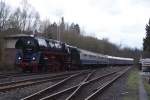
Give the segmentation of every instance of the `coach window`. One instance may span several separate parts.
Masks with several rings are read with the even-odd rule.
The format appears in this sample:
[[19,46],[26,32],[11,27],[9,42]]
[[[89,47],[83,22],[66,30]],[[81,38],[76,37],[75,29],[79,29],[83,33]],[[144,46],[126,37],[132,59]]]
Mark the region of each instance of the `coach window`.
[[37,39],[39,44],[39,46],[46,47],[47,47],[47,44],[45,40],[43,39]]

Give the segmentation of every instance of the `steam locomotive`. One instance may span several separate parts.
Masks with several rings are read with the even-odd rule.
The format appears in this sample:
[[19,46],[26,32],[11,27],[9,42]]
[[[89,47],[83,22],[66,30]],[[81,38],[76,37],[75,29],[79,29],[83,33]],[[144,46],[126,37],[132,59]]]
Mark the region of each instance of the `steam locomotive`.
[[133,63],[133,59],[131,58],[127,58],[117,57],[95,53],[85,50],[72,46],[68,45],[65,43],[58,41],[50,39],[47,39],[39,37],[30,36],[26,36],[18,39],[15,45],[15,47],[17,50],[16,56],[15,65],[21,68],[24,72],[27,71],[35,72],[46,71],[54,71],[52,72],[68,70],[79,69],[95,67],[107,66],[118,65],[132,65]]

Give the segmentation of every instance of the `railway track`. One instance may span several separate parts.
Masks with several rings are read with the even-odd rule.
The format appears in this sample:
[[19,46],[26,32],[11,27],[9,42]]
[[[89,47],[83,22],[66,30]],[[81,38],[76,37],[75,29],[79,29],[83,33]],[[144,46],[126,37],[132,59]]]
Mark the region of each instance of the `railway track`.
[[[38,75],[40,73],[36,74],[38,73],[7,73],[3,74],[0,74],[0,79],[12,77],[20,77],[34,75]],[[40,74],[44,74],[46,73],[42,73]]]
[[[82,73],[74,75],[73,75],[62,80],[57,83],[42,90],[36,93],[30,95],[26,97],[21,99],[22,100],[93,100],[98,94],[102,92],[107,88],[120,77],[131,68],[125,68],[122,70],[117,70],[103,75],[95,77],[93,77],[96,72],[95,70],[91,71],[87,73],[81,74]],[[75,80],[73,81],[71,83],[71,80]]]
[[[10,79],[15,78],[19,78],[24,77],[22,78],[26,77],[30,76],[28,77],[32,76],[35,77],[33,76],[38,76],[36,77],[41,76],[44,75],[42,76],[54,75],[52,74],[56,75],[54,74],[60,74],[60,72],[54,73],[55,72],[51,73],[47,72],[37,73],[23,73],[17,72],[19,73],[0,73],[0,80],[2,80],[6,78]],[[67,73],[72,73],[79,72],[79,70],[75,71],[71,71]],[[67,72],[61,72],[62,74]]]
[[[7,91],[18,88],[22,88],[28,86],[39,84],[46,82],[50,82],[64,79],[65,78],[71,76],[69,75],[73,75],[79,73],[79,71],[75,71],[77,72],[71,72],[60,74],[50,76],[46,76],[37,78],[26,79],[20,80],[9,82],[0,83],[0,92]],[[82,71],[85,72],[87,71]],[[81,70],[80,72],[82,72]]]

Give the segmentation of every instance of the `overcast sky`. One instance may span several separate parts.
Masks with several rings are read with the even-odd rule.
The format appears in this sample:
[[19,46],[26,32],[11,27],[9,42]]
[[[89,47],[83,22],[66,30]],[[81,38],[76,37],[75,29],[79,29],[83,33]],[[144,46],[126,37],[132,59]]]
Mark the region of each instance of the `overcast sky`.
[[[112,42],[116,44],[120,44],[123,46],[128,46],[134,48],[134,47],[141,48],[142,48],[143,39],[145,35],[145,26],[148,22],[150,15],[150,0],[28,0],[29,3],[40,13],[41,19],[45,19],[45,18],[58,22],[62,16],[65,18],[65,22],[71,23],[72,22],[78,23],[80,26],[89,35],[102,39],[103,38],[107,38]],[[21,1],[22,0],[5,0],[7,3],[8,1],[10,6],[16,7],[20,5]]]

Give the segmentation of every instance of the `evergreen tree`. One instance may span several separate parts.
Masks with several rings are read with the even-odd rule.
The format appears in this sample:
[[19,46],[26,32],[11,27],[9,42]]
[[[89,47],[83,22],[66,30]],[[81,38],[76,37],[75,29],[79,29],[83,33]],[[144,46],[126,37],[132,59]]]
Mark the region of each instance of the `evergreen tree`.
[[146,29],[145,27],[146,32],[146,36],[143,41],[143,45],[144,57],[150,57],[150,19],[149,18],[149,23],[147,24],[146,25]]

